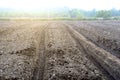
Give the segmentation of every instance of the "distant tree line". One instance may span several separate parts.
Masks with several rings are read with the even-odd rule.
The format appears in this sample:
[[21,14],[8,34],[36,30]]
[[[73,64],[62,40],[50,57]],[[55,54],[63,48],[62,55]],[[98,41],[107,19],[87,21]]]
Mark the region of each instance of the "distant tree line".
[[70,9],[66,7],[62,7],[64,8],[60,8],[50,9],[42,11],[41,10],[26,12],[28,11],[20,11],[8,9],[1,9],[0,7],[0,17],[27,17],[42,18],[67,18],[78,19],[93,18],[93,19],[96,18],[101,18],[105,19],[116,18],[114,19],[120,18],[120,10],[117,10],[114,8],[110,10],[100,10],[98,11],[94,9],[90,11],[88,11],[77,9]]

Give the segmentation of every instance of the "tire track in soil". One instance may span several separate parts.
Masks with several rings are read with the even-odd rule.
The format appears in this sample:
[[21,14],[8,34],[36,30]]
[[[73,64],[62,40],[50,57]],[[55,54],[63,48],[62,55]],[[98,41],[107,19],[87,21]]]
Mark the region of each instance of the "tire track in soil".
[[[107,67],[109,68],[109,65],[108,65],[103,62],[99,62],[102,60],[98,59],[100,58],[93,55],[95,54],[92,54],[92,52],[90,50],[86,50],[82,44],[79,39],[79,37],[75,36],[73,28],[70,28],[70,26],[65,24],[64,24],[66,27],[66,29],[70,34],[76,42],[77,46],[78,44],[78,49],[80,49],[88,58],[90,60],[97,66],[95,67],[99,67],[98,68],[103,74],[103,76],[104,74],[107,79],[108,80],[119,80],[120,79],[118,74],[117,76],[116,74],[116,78],[115,76],[113,76],[114,74],[113,72],[113,75],[110,74],[112,71],[109,72],[107,69],[106,71],[106,68]],[[105,68],[104,66],[105,66],[107,66]],[[75,31],[77,32],[76,29]],[[112,69],[110,69],[108,69],[110,70]],[[90,54],[90,53],[91,53],[91,54]]]
[[36,61],[36,66],[33,72],[33,75],[32,80],[45,80],[43,79],[44,77],[44,72],[45,64],[46,56],[45,52],[46,54],[45,49],[45,37],[46,26],[43,27],[45,27],[43,30],[42,28],[41,36],[39,35],[40,36],[38,40],[41,40],[39,41],[41,42],[38,41],[36,51],[36,55],[38,55],[39,56],[37,62]]
[[[76,40],[74,40],[69,32],[68,32],[63,24],[57,24],[57,26],[53,22],[54,26],[53,24],[52,26],[48,28],[47,35],[46,35],[48,39],[46,39],[45,44],[46,42],[46,47],[48,46],[50,48],[46,48],[46,63],[44,79],[42,80],[101,80],[103,76],[104,75],[97,77],[96,78],[96,75],[93,76],[90,75],[88,74],[92,72],[91,67],[87,66],[84,62],[86,62],[86,57],[85,59],[84,52],[83,54],[82,52],[83,56],[80,54],[78,53],[82,51],[82,50],[79,51],[80,50],[76,47],[74,46],[77,44],[73,42]],[[93,66],[92,69],[97,70],[99,69],[93,67],[96,67],[90,62],[89,64]],[[77,62],[75,58],[75,57],[78,58],[75,56],[80,56],[78,60]],[[67,51],[70,46],[72,46],[70,50],[72,51],[68,52]],[[75,50],[78,50],[78,52],[73,51]],[[81,62],[82,60],[83,64]],[[80,47],[82,48],[81,45]],[[68,49],[63,49],[66,48]],[[83,57],[82,59],[80,58]],[[100,74],[102,73],[97,73]],[[90,76],[92,77],[87,77]],[[51,37],[51,41],[50,39]],[[88,60],[87,62],[89,62]],[[52,44],[53,43],[55,44]],[[84,67],[86,68],[83,68]],[[82,73],[84,74],[81,74]]]
[[[46,61],[47,62],[49,58],[47,60],[46,57],[47,59],[46,54],[47,56],[46,52],[47,54],[45,47],[46,49],[46,42],[45,38],[48,37],[45,32],[47,31],[46,28],[44,28],[41,33],[42,34],[40,38],[40,43],[38,47],[37,48],[37,52],[39,53],[37,53],[39,57],[38,61],[37,59],[37,64],[35,70],[34,68],[33,76],[32,80],[48,80],[43,78],[47,77],[46,76],[46,74],[43,74],[47,71],[47,67],[44,66],[48,66],[47,65]],[[92,56],[94,55],[90,55],[88,52],[80,42],[78,39],[80,38],[78,38],[74,35],[72,31],[70,31],[69,27],[65,25],[60,25],[66,28],[64,28],[65,29],[66,33],[70,34],[70,35],[76,43],[78,47],[78,48],[81,52],[87,56],[89,57],[86,57],[92,61],[90,62],[92,62],[102,71],[105,76],[107,76],[108,79],[106,80],[116,80],[111,76],[110,75],[107,71],[108,70],[104,69],[104,66],[103,68],[99,62],[97,62],[97,60]],[[53,74],[51,73],[46,73],[49,74]],[[63,30],[63,27],[62,29],[60,30]],[[51,78],[50,80],[52,80]],[[54,66],[55,68],[55,65]]]

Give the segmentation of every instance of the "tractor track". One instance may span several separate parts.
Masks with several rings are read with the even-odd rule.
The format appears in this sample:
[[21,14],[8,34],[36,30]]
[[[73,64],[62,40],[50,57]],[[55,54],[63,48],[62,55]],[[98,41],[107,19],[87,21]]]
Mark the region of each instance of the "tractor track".
[[[37,53],[39,57],[38,58],[36,62],[37,62],[36,65],[35,69],[34,70],[32,80],[47,80],[46,77],[46,75],[53,74],[51,73],[50,73],[45,74],[47,70],[49,72],[48,68],[49,68],[49,67],[46,62],[49,62],[49,59],[51,58],[47,57],[47,54],[50,54],[45,51],[47,51],[46,46],[46,36],[47,38],[49,33],[48,30],[52,31],[50,30],[54,30],[53,31],[57,29],[55,28],[51,28],[47,26],[48,27],[43,28],[42,32],[40,33],[43,34],[39,37],[40,39],[41,40],[37,39],[41,42],[38,42],[39,46],[38,44],[36,51],[36,55]],[[87,52],[79,41],[80,40],[76,40],[79,38],[75,38],[71,31],[67,28],[66,27],[66,26],[62,24],[63,25],[60,25],[64,27],[60,28],[60,30],[64,31],[68,34],[70,34],[70,35],[76,43],[77,45],[78,43],[78,49],[84,54],[88,55],[88,56],[91,60],[93,63],[93,61],[97,64],[95,65],[99,65],[100,64],[94,61],[96,59],[91,58],[90,54],[89,56],[88,53]],[[112,79],[110,76],[109,80],[113,80],[115,79]],[[49,78],[49,80],[52,80],[52,78]],[[51,55],[52,58],[54,55]],[[58,65],[53,65],[56,66]],[[52,38],[51,36],[50,38]],[[58,52],[57,54],[59,54]],[[46,65],[47,67],[45,67]],[[66,38],[67,40],[67,37]],[[56,62],[57,64],[57,61]],[[54,67],[53,68],[54,70]]]
[[[49,32],[47,32],[52,30],[54,33],[54,30],[58,30],[58,29],[53,27],[54,28],[50,28],[47,23],[47,27],[46,25],[41,31],[41,35],[40,37],[39,33],[37,38],[39,38],[37,43],[35,44],[37,45],[36,48],[36,57],[38,56],[37,60],[36,61],[36,67],[35,67],[33,72],[33,76],[31,80],[48,80],[46,79],[52,80],[52,78],[46,78],[46,75],[49,75],[53,73],[46,73],[50,71],[48,68],[51,67],[48,65],[50,58],[51,57],[46,56],[50,53],[46,51],[48,50],[46,46],[47,45],[48,45],[47,43],[49,42],[49,38],[52,38],[57,37],[55,35],[52,37],[53,36],[49,37],[48,38],[49,34],[48,36]],[[119,80],[119,70],[118,72],[115,69],[115,71],[111,69],[114,69],[110,67],[112,66],[104,62],[104,60],[100,60],[102,59],[98,56],[100,55],[96,56],[94,53],[94,52],[88,49],[90,46],[87,47],[86,45],[86,47],[83,45],[87,43],[83,43],[81,42],[85,42],[80,39],[82,37],[75,34],[77,33],[74,32],[78,32],[70,27],[72,26],[70,26],[66,24],[62,24],[61,26],[64,26],[60,28],[61,31],[64,31],[71,36],[77,45],[77,47],[88,59],[89,60],[102,72],[102,76],[104,76],[105,80]],[[55,65],[56,67],[57,60],[54,62],[56,62],[54,66],[50,68],[52,69],[50,70],[54,69]],[[55,55],[51,55],[52,58]],[[52,52],[58,54],[60,53]],[[118,67],[119,69],[119,65],[117,65]],[[59,35],[61,36],[64,34]],[[66,39],[68,38],[66,37],[65,37]],[[48,40],[45,39],[47,38]],[[57,40],[56,38],[55,41]],[[68,43],[70,43],[69,41]],[[116,72],[118,73],[114,73]],[[56,76],[56,73],[55,74]]]
[[[119,80],[120,79],[119,72],[118,70],[118,73],[114,73],[116,72],[112,70],[114,69],[111,68],[112,65],[111,65],[104,63],[104,60],[101,61],[101,60],[98,55],[98,58],[96,55],[95,56],[93,52],[86,48],[89,48],[86,46],[87,47],[83,46],[83,44],[80,40],[79,36],[75,34],[77,33],[74,33],[78,31],[74,30],[71,26],[65,24],[66,28],[66,29],[71,35],[76,42],[77,45],[78,43],[78,49],[80,49],[88,58],[90,60],[97,66],[95,67],[99,67],[97,68],[102,72],[105,77],[106,75],[107,80]],[[119,65],[116,66],[120,67]]]
[[44,77],[44,72],[45,64],[46,56],[45,52],[46,54],[45,49],[45,35],[46,27],[43,29],[42,30],[41,35],[42,33],[41,38],[40,36],[38,40],[41,40],[39,41],[41,42],[38,41],[38,44],[36,45],[38,45],[36,49],[36,53],[38,57],[38,59],[36,63],[36,66],[33,72],[33,75],[32,80],[45,80],[43,79]]
[[102,73],[109,79],[107,80],[115,80],[113,76],[110,75],[104,67],[103,68],[99,62],[97,62],[96,58],[92,57],[94,56],[89,54],[89,53],[93,53],[89,51],[89,52],[86,50],[79,40],[79,38],[75,36],[71,30],[70,30],[68,26],[67,25],[67,30],[71,35],[76,42],[77,45],[78,43],[78,49],[84,53],[89,59],[90,60],[99,68],[97,69],[101,69],[99,70],[103,72]]

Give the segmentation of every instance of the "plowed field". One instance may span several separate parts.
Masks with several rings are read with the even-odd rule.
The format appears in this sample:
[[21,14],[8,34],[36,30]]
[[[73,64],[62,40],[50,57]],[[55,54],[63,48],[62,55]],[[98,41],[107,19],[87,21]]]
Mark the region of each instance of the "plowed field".
[[120,55],[119,57],[120,48],[119,43],[120,45],[120,21],[0,21],[0,80],[120,80]]

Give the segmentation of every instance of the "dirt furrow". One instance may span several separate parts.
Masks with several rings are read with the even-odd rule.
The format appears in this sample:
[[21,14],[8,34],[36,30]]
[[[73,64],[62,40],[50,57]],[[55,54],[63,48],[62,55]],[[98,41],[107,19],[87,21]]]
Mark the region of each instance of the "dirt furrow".
[[42,30],[41,35],[38,36],[41,36],[37,38],[40,38],[38,40],[40,41],[36,42],[36,56],[38,57],[36,61],[37,61],[36,64],[36,66],[34,70],[32,80],[44,80],[43,77],[44,79],[44,74],[45,62],[46,57],[45,59],[46,56],[45,45],[45,39],[46,25]]
[[67,31],[66,32],[65,26],[60,23],[51,23],[47,29],[48,29],[45,34],[45,40],[46,60],[44,74],[44,79],[42,80],[84,80],[101,80],[105,79],[104,77],[94,64],[88,60],[86,56],[83,54],[81,50],[79,50],[77,46],[75,41]]
[[81,43],[77,37],[73,34],[71,30],[68,29],[68,26],[67,28],[72,37],[73,37],[78,45],[78,48],[91,60],[102,72],[103,70],[103,73],[106,77],[107,75],[108,80],[116,80],[111,76],[110,75],[100,64],[99,64],[93,56],[92,56],[88,54],[92,52],[86,50]]
[[104,75],[106,75],[108,78],[108,80],[118,80],[120,79],[119,74],[120,76],[119,68],[120,70],[119,59],[114,56],[113,56],[107,52],[99,48],[90,42],[86,39],[80,34],[73,29],[68,25],[67,24],[67,28],[68,30],[79,45],[82,47],[83,53],[87,54],[87,55],[89,58],[90,59],[96,64],[97,64],[97,65],[99,68],[100,69],[103,71]]

